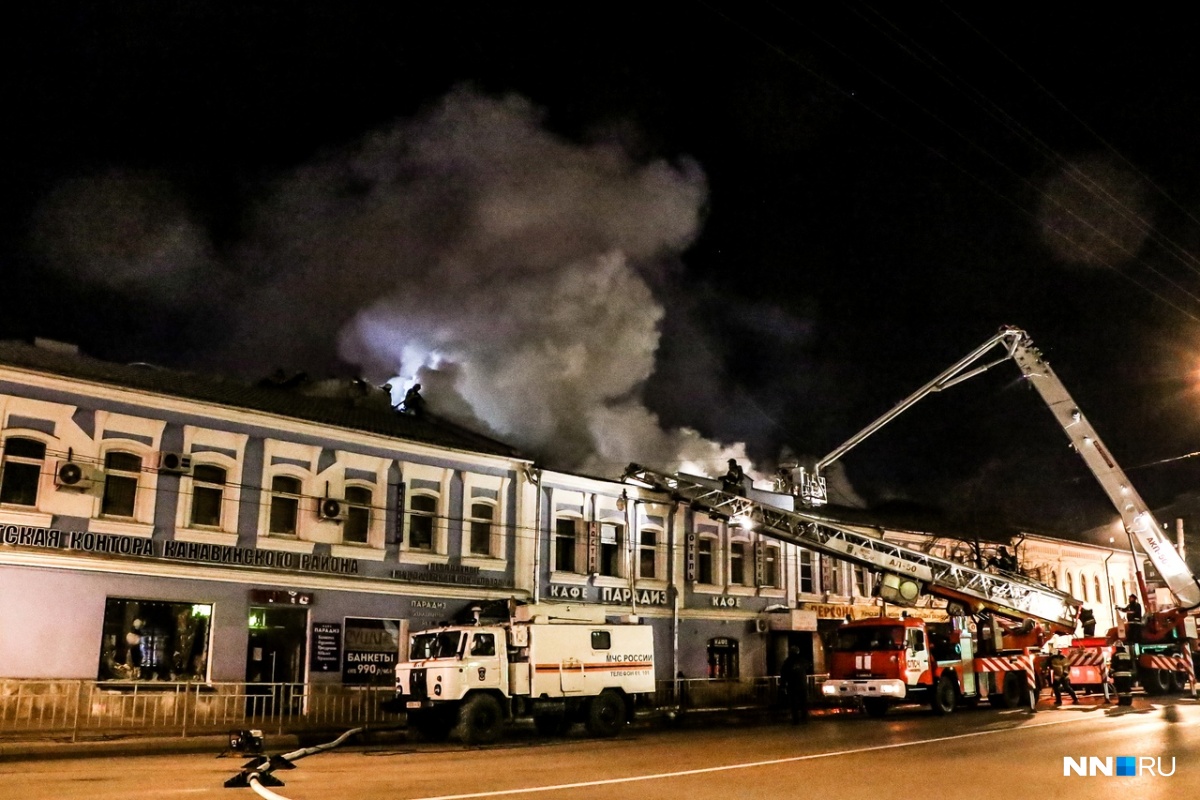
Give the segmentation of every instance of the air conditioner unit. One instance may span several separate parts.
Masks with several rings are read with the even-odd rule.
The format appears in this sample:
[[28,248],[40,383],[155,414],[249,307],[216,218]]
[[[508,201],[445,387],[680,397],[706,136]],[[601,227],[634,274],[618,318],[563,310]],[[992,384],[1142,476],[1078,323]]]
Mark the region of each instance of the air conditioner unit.
[[321,500],[318,507],[318,512],[321,520],[340,522],[345,520],[347,515],[347,509],[345,501],[338,499],[328,497]]
[[191,473],[192,467],[192,459],[190,455],[180,453],[163,451],[165,452],[160,453],[159,462],[159,471],[161,472],[184,475]]
[[55,474],[55,482],[58,488],[79,491],[86,491],[103,484],[105,477],[103,470],[94,466],[73,461],[58,462]]

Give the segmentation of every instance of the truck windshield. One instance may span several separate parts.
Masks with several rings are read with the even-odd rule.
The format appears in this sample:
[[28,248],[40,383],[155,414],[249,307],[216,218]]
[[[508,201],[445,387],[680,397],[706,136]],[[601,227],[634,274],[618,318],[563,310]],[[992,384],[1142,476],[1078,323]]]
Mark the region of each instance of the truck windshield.
[[837,635],[834,645],[834,650],[838,652],[853,652],[887,650],[902,650],[904,646],[904,629],[895,625],[887,627],[866,627],[844,628],[837,631]]
[[410,660],[421,660],[457,657],[462,636],[461,631],[442,631],[437,633],[419,634],[413,637],[410,649]]

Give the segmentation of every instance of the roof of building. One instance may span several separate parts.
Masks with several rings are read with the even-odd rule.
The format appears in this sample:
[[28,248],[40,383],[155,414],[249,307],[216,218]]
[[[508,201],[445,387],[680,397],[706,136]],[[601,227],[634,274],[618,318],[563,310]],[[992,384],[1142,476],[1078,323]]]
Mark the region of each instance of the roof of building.
[[73,346],[40,340],[37,345],[11,340],[0,342],[0,365],[151,393],[169,397],[265,413],[402,440],[487,455],[524,458],[515,448],[428,413],[416,416],[393,409],[389,393],[364,381],[312,382],[301,376],[278,376],[253,384],[225,377],[169,369],[147,364],[121,364],[104,361],[79,353]]

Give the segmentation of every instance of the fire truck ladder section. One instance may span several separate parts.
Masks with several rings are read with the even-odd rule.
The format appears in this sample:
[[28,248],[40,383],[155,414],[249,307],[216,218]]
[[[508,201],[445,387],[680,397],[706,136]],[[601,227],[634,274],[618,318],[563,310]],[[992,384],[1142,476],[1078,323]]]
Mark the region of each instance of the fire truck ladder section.
[[898,605],[913,605],[922,592],[962,605],[967,613],[976,614],[984,610],[1017,622],[1032,618],[1060,633],[1074,632],[1079,603],[1069,595],[1014,573],[989,572],[901,546],[812,511],[790,511],[720,490],[684,475],[666,475],[631,463],[623,478],[663,493],[717,519],[757,529],[773,538],[862,566],[883,574],[883,598]]
[[[1028,334],[1020,328],[1005,326],[981,345],[856,434],[815,465],[814,476],[927,395],[943,390],[984,372],[997,364],[1010,360],[1017,364],[1024,377],[1037,392],[1118,512],[1131,539],[1136,539],[1177,599],[1182,610],[1200,607],[1200,584],[1164,534],[1162,528],[1119,466]],[[820,505],[824,498],[811,492],[805,499],[809,505]],[[822,481],[818,478],[804,485],[820,487]],[[981,364],[990,354],[994,359]]]

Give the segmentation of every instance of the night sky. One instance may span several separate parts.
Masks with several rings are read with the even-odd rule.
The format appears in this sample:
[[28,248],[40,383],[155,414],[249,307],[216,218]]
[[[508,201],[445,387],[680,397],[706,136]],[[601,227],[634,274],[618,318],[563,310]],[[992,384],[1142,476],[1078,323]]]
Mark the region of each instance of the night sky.
[[[1168,11],[1102,11],[1094,4],[808,4],[736,3],[446,4],[446,10],[301,1],[42,3],[8,30],[0,337],[71,340],[96,357],[261,378],[276,371],[422,381],[431,409],[517,445],[549,466],[616,478],[629,460],[718,473],[733,454],[768,476],[782,456],[817,459],[1008,323],[1028,330],[1149,503],[1162,507],[1197,486],[1199,459],[1166,460],[1199,450],[1200,246],[1197,67],[1191,29]],[[1016,366],[1004,364],[916,407],[842,460],[834,501],[934,512],[956,521],[1072,534],[1114,516]]]

